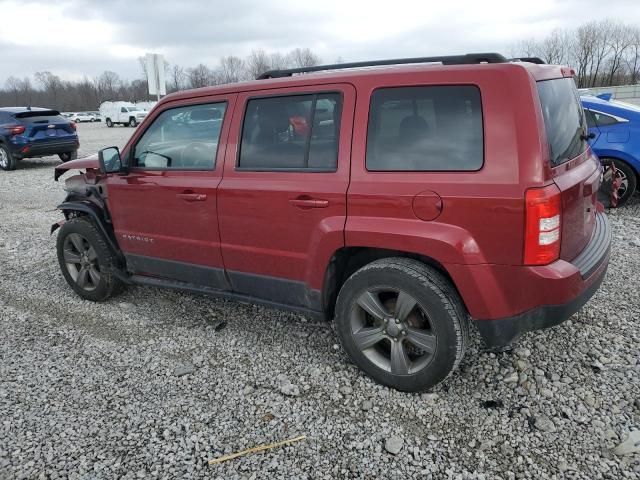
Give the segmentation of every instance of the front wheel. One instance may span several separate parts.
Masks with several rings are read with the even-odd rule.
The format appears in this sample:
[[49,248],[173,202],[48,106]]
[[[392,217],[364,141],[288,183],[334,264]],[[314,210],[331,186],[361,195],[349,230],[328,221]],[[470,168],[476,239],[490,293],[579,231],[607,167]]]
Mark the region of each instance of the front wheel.
[[93,301],[103,301],[116,294],[123,288],[123,284],[113,273],[117,267],[116,259],[106,243],[105,239],[90,220],[85,217],[76,217],[65,223],[60,229],[57,240],[57,254],[60,267],[64,278],[74,291],[82,298]]
[[335,320],[338,336],[346,352],[357,366],[379,383],[404,391],[421,391],[432,387],[445,379],[459,364],[463,357],[468,341],[468,316],[460,298],[448,280],[435,269],[419,261],[403,258],[389,258],[372,262],[354,273],[344,284],[337,299]]
[[15,169],[17,162],[9,150],[5,145],[0,144],[0,168],[7,171]]
[[62,162],[66,162],[72,160],[77,159],[77,150],[76,150],[69,152],[65,152],[58,154],[59,157]]
[[128,125],[131,127],[135,127],[137,126],[137,122],[135,118],[130,118]]

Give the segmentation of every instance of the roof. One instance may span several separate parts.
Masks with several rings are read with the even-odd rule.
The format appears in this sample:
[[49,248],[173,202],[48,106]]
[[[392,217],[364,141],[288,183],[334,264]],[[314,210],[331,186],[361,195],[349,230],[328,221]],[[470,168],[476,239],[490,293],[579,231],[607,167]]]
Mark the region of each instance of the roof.
[[464,71],[471,72],[483,69],[492,69],[496,71],[504,71],[518,69],[526,69],[535,80],[545,80],[555,78],[561,78],[571,69],[555,65],[543,65],[526,62],[505,62],[503,63],[493,63],[444,65],[440,63],[431,63],[366,67],[340,70],[329,70],[284,77],[264,79],[205,87],[171,93],[163,98],[159,103],[163,104],[171,101],[214,95],[288,87],[305,86],[324,83],[356,83],[361,79],[373,76],[383,76],[403,74],[426,74],[434,72],[451,71]]

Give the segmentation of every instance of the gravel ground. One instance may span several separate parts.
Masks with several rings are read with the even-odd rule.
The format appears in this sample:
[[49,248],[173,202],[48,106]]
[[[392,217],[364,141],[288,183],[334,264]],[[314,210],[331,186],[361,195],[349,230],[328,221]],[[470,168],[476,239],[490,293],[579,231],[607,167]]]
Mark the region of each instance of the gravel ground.
[[[613,449],[640,428],[640,327],[640,202],[636,197],[628,207],[610,213],[615,239],[609,274],[601,290],[584,309],[558,328],[527,335],[511,353],[485,353],[476,335],[459,372],[431,394],[404,394],[375,384],[350,364],[338,346],[330,325],[293,314],[245,304],[149,288],[135,287],[104,305],[82,301],[64,284],[54,253],[55,236],[48,236],[49,225],[61,217],[53,208],[63,197],[62,186],[51,179],[57,159],[24,160],[16,171],[0,174],[0,478],[278,478],[595,479],[640,479],[640,447]],[[113,143],[122,146],[132,129],[80,124],[81,156]],[[207,460],[250,447],[301,435],[308,437],[296,444],[210,466]]]

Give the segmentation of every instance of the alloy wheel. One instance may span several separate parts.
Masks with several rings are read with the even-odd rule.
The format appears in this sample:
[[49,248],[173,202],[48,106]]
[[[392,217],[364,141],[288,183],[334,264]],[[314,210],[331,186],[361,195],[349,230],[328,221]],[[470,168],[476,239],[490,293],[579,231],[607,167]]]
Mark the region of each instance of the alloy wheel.
[[395,375],[405,375],[414,374],[428,366],[432,359],[436,349],[437,340],[436,333],[426,311],[413,296],[403,290],[387,288],[365,290],[357,299],[350,316],[351,335],[358,349],[376,366]]
[[619,187],[617,192],[618,198],[622,198],[625,194],[628,188],[628,179],[626,174],[620,169],[616,169],[616,177],[621,180],[621,183]]
[[97,255],[94,249],[85,237],[77,233],[71,233],[64,239],[63,252],[63,256],[66,267],[71,277],[80,288],[89,291],[95,290],[100,282],[101,276]]

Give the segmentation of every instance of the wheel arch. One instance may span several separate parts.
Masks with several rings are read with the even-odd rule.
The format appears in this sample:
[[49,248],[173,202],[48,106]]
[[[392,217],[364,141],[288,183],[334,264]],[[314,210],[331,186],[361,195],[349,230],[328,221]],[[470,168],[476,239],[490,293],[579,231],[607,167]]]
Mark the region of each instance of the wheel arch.
[[[70,196],[64,202],[57,206],[57,209],[62,211],[66,220],[80,216],[87,216],[104,237],[108,245],[112,252],[119,260],[123,257],[115,235],[106,207],[97,204],[87,198]],[[51,234],[62,224],[60,222],[55,224],[51,228]]]
[[447,279],[458,294],[464,305],[464,299],[458,290],[452,277],[443,265],[433,257],[413,252],[399,250],[368,247],[358,247],[350,246],[337,249],[330,259],[325,271],[322,292],[322,306],[327,318],[333,318],[338,293],[345,282],[351,275],[364,266],[374,261],[386,258],[400,257],[417,260],[437,270]]

